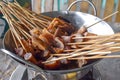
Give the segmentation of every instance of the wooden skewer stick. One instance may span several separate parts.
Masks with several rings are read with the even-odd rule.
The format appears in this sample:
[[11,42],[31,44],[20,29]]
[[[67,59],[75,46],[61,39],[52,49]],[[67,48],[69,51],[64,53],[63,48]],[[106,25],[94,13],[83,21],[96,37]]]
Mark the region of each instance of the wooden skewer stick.
[[[67,45],[88,45],[93,44],[98,41],[100,40],[97,39],[93,40],[90,40],[86,42],[79,42],[67,43]],[[99,39],[101,40],[103,39]]]
[[105,20],[114,15],[118,13],[120,11],[117,11],[107,16],[99,21],[98,21],[91,25],[85,28],[89,28],[93,26],[93,25],[97,25],[96,24],[101,22]]
[[19,32],[20,30],[24,37],[24,35],[25,35],[29,37],[30,39],[31,37],[31,35],[27,33],[24,29],[21,28],[21,24],[20,26],[19,23],[18,24],[15,20],[13,23],[17,25],[14,26],[19,29]]
[[[43,14],[38,14],[28,9],[24,8],[23,9],[28,11],[29,13],[37,15],[39,17],[44,17],[42,18],[50,21],[54,20],[53,19],[53,18],[47,16],[41,15]],[[19,4],[15,3],[15,4],[19,6]]]
[[[15,2],[9,5],[13,6],[12,7],[20,11],[21,12],[22,10],[24,14],[29,18],[35,17],[39,19],[39,20],[43,20],[43,21],[47,22],[52,20],[52,18],[42,15],[39,15],[34,12],[20,6],[19,3]],[[34,16],[32,15],[35,14]],[[39,17],[36,17],[37,16]]]
[[86,36],[76,37],[71,38],[73,39],[78,39],[91,38],[105,38],[110,36],[112,35],[99,35],[95,36]]
[[67,43],[67,45],[89,45],[94,43],[98,41],[98,39],[93,39],[95,40],[90,40],[86,42],[77,42]]
[[[28,28],[30,30],[30,28],[27,27],[28,25],[25,24],[20,20],[20,17],[14,12],[14,10],[11,10],[5,7],[3,8],[3,11],[5,11],[6,13],[10,17],[11,20],[14,20],[13,16],[11,14],[14,14],[14,16],[16,16],[19,20],[21,21],[21,24],[24,24],[26,28]],[[11,13],[11,14],[10,13]]]
[[85,57],[73,58],[69,58],[69,60],[73,60],[86,59],[94,59],[107,58],[120,58],[120,55],[112,55],[110,56],[102,56],[90,57]]
[[[100,44],[95,45],[85,49],[83,50],[91,50],[96,48],[97,47],[98,48],[103,47],[107,46],[106,47],[110,45],[112,45],[116,43],[119,43],[120,41],[120,39],[112,39],[108,41]],[[65,50],[62,52],[75,52],[73,51],[78,50],[88,46],[93,45],[91,44],[87,43],[89,44],[78,45],[77,43],[77,47],[79,48],[75,49],[77,48]],[[98,39],[98,41],[99,41],[99,40]],[[93,42],[93,44],[94,44],[94,43]]]
[[19,27],[15,25],[15,23],[12,25],[16,26],[17,30],[27,39],[31,37],[29,34]]
[[[24,10],[23,12],[24,12],[24,14],[19,14],[25,17],[24,18],[28,20],[29,19],[33,25],[34,24],[34,27],[38,27],[38,26],[42,28],[47,27],[48,26],[48,22],[40,19],[37,19],[34,15],[33,18],[30,17],[26,17],[27,16],[31,15],[27,11]],[[23,8],[21,7],[17,9],[18,15],[20,11],[18,10],[20,9],[23,10]],[[15,9],[14,10],[16,10],[16,7],[19,7],[14,5]],[[37,20],[38,22],[34,21],[34,19]],[[26,16],[23,15],[26,15]],[[39,25],[36,25],[39,24]],[[35,18],[33,19],[33,18]],[[28,19],[27,18],[28,18]],[[47,24],[47,25],[46,25]]]
[[32,20],[37,21],[43,23],[44,26],[45,24],[45,26],[49,24],[49,22],[46,22],[42,20],[34,18],[31,18]]
[[21,40],[20,41],[20,36],[18,34],[15,30],[12,30],[14,29],[10,27],[10,28],[13,32],[18,40],[25,51],[26,53],[27,51],[24,46]]
[[[104,51],[106,55],[106,52],[111,51],[113,54],[113,52],[117,52],[120,51],[120,43],[117,43],[113,45],[112,44],[107,45],[108,48],[109,46],[110,45],[111,45],[110,48],[104,49],[106,50],[100,50],[99,52],[97,51],[99,53],[101,54],[98,54],[99,55],[103,55],[104,53]],[[51,54],[54,56],[68,56],[72,54],[70,53],[66,53],[68,54]],[[93,55],[91,54],[96,55],[94,54],[98,55],[97,54],[96,52],[92,52],[94,53],[89,53],[85,55]],[[77,54],[81,53],[79,52],[77,53],[75,54]],[[100,48],[103,47],[105,46],[101,46]],[[98,48],[100,47],[96,47]],[[83,52],[82,50],[81,52]],[[85,50],[84,52],[86,52]],[[77,49],[76,48],[76,50],[77,50]],[[84,55],[84,54],[83,53],[83,55]]]
[[[88,45],[93,44],[102,40],[102,39],[106,39],[105,38],[102,38],[98,39],[90,40],[86,42],[79,42],[67,43],[67,45]],[[120,33],[116,35],[115,34],[110,36],[116,36],[115,38],[111,39],[108,40],[103,43],[112,42],[119,42],[120,40],[119,38],[116,38],[119,37]],[[110,37],[109,35],[108,37]],[[106,38],[107,38],[107,37],[106,36]]]
[[[84,49],[85,50],[91,50],[96,48],[97,47],[98,48],[106,46],[112,45],[112,43],[108,45],[106,45],[102,44],[94,46]],[[62,51],[64,52],[75,52],[73,51],[78,50],[82,48],[78,48],[76,49],[70,49]],[[85,45],[84,47],[86,47]]]
[[[86,55],[96,55],[94,56],[93,56],[89,58],[90,57],[85,57],[86,60],[86,58],[91,59],[97,59],[99,57],[97,56],[102,56],[108,54],[110,54],[117,51],[120,51],[120,47],[111,47],[111,50],[110,48],[111,51],[109,51],[105,50],[107,51],[94,52],[89,53]],[[68,56],[70,54],[53,54],[53,56]],[[72,60],[81,59],[79,58],[83,59],[84,58],[78,57],[76,58],[68,58],[68,59]],[[105,57],[100,57],[103,58]],[[110,58],[112,58],[111,56]],[[83,55],[84,57],[84,54]],[[82,55],[81,54],[81,56],[82,56]],[[113,56],[113,58],[114,58],[114,57]]]
[[[70,58],[82,55],[84,54],[85,55],[89,53],[90,52],[81,52],[80,54],[76,54],[76,53],[85,49],[93,46],[104,42],[110,40],[108,39],[112,39],[116,37],[115,36],[111,36],[107,38],[98,42],[94,43],[94,44],[83,48],[78,50],[73,51],[75,52],[70,53],[71,55],[63,57],[59,57],[59,58],[53,60],[49,60],[42,63],[47,63],[53,61],[59,60],[63,59]],[[102,47],[102,48],[91,50],[91,52],[105,49],[107,47]]]
[[[6,9],[8,10],[6,11],[8,11],[12,14],[19,20],[21,21],[22,24],[23,23],[25,26],[26,27],[28,26],[22,22],[23,20],[25,22],[29,24],[31,24],[26,21],[26,20],[30,21],[25,17],[27,16],[22,15],[23,13],[18,12],[15,8],[14,10],[10,5],[8,5]],[[31,27],[33,27],[32,24]],[[10,4],[12,3],[8,3]],[[22,16],[21,18],[21,14]]]
[[[88,55],[96,55],[100,54],[104,55],[109,54],[112,52],[110,51],[99,51],[101,52],[96,52],[85,54]],[[72,54],[67,53],[69,54],[51,54],[54,56],[60,56],[58,57],[63,56],[68,56]],[[80,52],[79,51],[79,53],[80,53]],[[83,55],[84,55],[84,54],[83,53]]]
[[14,34],[18,40],[25,51],[26,53],[27,51],[24,46],[21,40],[20,41],[20,36],[19,35],[15,30],[11,22],[7,16],[6,19],[9,24],[11,32],[12,30]]
[[[120,50],[120,47],[109,47],[111,48],[109,48],[105,50],[110,50],[111,52],[112,53],[117,51],[120,51],[119,48]],[[97,54],[93,56],[92,57],[104,56],[103,55],[105,54]],[[120,43],[118,43],[119,45],[120,46]]]
[[[32,23],[28,22],[29,20],[23,15],[19,12],[14,10],[12,10],[12,8],[8,9],[8,11],[12,14],[23,24],[25,25],[26,28],[28,25],[30,25],[31,28],[34,28],[34,27]],[[21,17],[21,15],[23,16]],[[25,23],[27,23],[26,25]],[[30,30],[30,27],[29,30]],[[24,23],[24,22],[26,22]],[[27,25],[27,24],[29,24]]]
[[5,16],[3,17],[6,18],[7,22],[9,23],[10,29],[16,37],[25,51],[26,52],[27,52],[21,40],[20,41],[20,36],[19,35],[15,30],[13,25],[10,19],[12,18],[4,11],[6,10],[1,9],[2,13],[4,13]]
[[17,49],[18,47],[18,46],[14,33],[10,30],[14,41],[16,46]]
[[38,20],[42,20],[46,22],[50,22],[54,19],[47,16],[45,16],[41,14],[37,14],[31,11],[30,13],[30,10],[23,8],[26,10],[32,15],[34,15]]
[[[32,15],[28,12],[25,10],[23,9],[25,8],[23,8],[19,5],[16,4],[16,6],[20,8],[27,16],[29,15],[36,19],[38,19],[38,21],[39,21],[41,20]],[[44,24],[42,23],[47,21],[42,20],[42,22],[40,22],[43,26]],[[27,17],[32,21],[34,20],[31,20],[31,17]]]

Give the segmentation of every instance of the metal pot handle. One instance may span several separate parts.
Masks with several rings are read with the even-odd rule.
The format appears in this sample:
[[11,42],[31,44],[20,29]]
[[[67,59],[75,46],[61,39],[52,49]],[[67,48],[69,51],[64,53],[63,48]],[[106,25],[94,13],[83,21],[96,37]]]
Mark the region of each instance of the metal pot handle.
[[91,2],[93,1],[85,0],[77,0],[73,2],[68,6],[67,11],[71,11],[70,10],[74,4],[78,3],[79,2],[88,2],[92,7],[94,11],[94,15],[97,16],[97,11],[95,5]]

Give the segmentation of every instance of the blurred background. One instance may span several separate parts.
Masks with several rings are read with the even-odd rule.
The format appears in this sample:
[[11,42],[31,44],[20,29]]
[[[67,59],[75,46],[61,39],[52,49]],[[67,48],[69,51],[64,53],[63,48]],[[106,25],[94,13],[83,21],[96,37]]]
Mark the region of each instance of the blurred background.
[[[15,0],[20,3],[20,5],[27,8],[32,10],[37,13],[47,12],[52,11],[65,11],[70,4],[74,1],[77,1],[75,0]],[[92,4],[96,5],[95,6],[97,10],[97,17],[102,18],[103,18],[108,15],[118,10],[119,12],[120,10],[120,0],[88,0],[94,3]],[[82,3],[77,3],[77,4],[73,6],[71,10],[74,11],[79,11],[87,13],[93,14],[93,10],[91,6],[86,2],[80,2]],[[120,14],[118,14],[114,16],[106,20],[106,21],[115,22],[120,22]],[[14,0],[10,0],[8,1],[12,1]],[[82,0],[80,1],[84,1],[86,0]]]
[[[72,2],[76,0],[16,0],[20,5],[33,11],[39,14],[40,13],[52,11],[65,11]],[[94,4],[97,10],[97,17],[102,18],[103,18],[108,15],[113,13],[114,12],[118,10],[119,12],[120,10],[120,0],[88,0],[90,1]],[[87,13],[92,14],[93,14],[93,10],[91,6],[91,5],[86,2],[80,2],[82,3],[78,3],[71,8],[71,11],[78,11]],[[8,26],[5,20],[2,18],[2,14],[0,14],[0,27],[1,31],[0,33],[0,37],[3,38],[3,36],[7,30],[8,28]],[[120,14],[117,14],[115,15],[110,18],[104,21],[111,23],[111,24],[114,23],[120,23]],[[8,0],[11,1],[15,1],[13,0]],[[3,22],[6,23],[6,24],[3,24]]]
[[[32,10],[36,12],[37,13],[52,11],[65,11],[70,4],[74,1],[76,0],[31,0],[31,4],[32,2],[31,6]],[[97,11],[97,16],[101,18],[103,18],[108,15],[118,10],[120,10],[120,0],[88,0],[92,2],[93,2],[96,7]],[[77,3],[77,4],[73,6],[71,10],[74,11],[79,11],[87,13],[93,14],[93,10],[91,6],[86,2],[80,2],[82,3]],[[118,14],[114,16],[106,20],[106,21],[115,22],[120,22],[120,14]],[[23,0],[18,0],[21,1]]]

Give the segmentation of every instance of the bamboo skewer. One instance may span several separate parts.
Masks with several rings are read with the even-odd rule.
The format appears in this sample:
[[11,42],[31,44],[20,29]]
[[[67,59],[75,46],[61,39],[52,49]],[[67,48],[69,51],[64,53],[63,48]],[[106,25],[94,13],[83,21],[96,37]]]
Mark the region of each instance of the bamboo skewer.
[[[10,29],[14,34],[18,40],[25,51],[26,52],[27,52],[21,40],[20,41],[20,36],[18,34],[15,30],[10,20],[8,19],[10,19],[7,15],[6,17],[4,16],[9,24],[10,27],[11,25]],[[5,12],[1,10],[3,13]],[[17,46],[17,43],[16,44]]]
[[17,43],[14,33],[10,30],[14,41],[16,46],[17,49],[18,47]]
[[98,21],[91,25],[85,28],[89,28],[105,20],[114,15],[118,13],[120,11],[117,11],[107,16],[99,21]]
[[[20,26],[16,21],[13,22],[17,25],[14,26],[19,29],[21,31],[22,31],[23,34],[24,32],[23,37],[25,35],[29,37],[30,39],[31,35],[21,28],[21,24]],[[19,26],[19,27],[18,28],[18,26]]]
[[[106,37],[102,38],[93,40],[90,40],[86,42],[79,42],[67,43],[67,45],[88,45],[93,44],[105,38],[108,38]],[[104,42],[104,43],[111,42],[119,42],[120,40],[119,38],[118,39],[114,38],[116,39],[112,38],[114,39],[110,39]],[[119,37],[120,34],[120,33],[117,33],[117,35],[113,35],[116,37]],[[108,37],[110,37],[109,35]],[[111,36],[112,36],[112,35],[111,34]]]
[[[91,47],[85,49],[83,50],[88,50],[95,49],[97,46],[97,48],[106,46],[114,44],[113,43],[112,41],[111,43],[109,42],[105,44],[103,43],[104,44],[95,45]],[[75,52],[73,51],[81,49],[81,45],[80,48],[75,49],[77,48],[73,49],[64,50],[63,52]],[[84,47],[89,46],[91,45],[82,45]],[[119,41],[120,41],[120,40],[119,39]],[[79,47],[79,46],[78,45],[78,47]]]
[[85,57],[73,58],[69,58],[69,60],[73,60],[86,59],[94,59],[107,58],[120,58],[120,55],[112,55],[110,56],[101,56],[89,57]]
[[[4,12],[5,11],[7,12],[3,14],[6,14],[10,16],[10,18],[12,18],[13,21],[12,15],[11,17],[10,12],[12,14],[11,12],[13,11],[11,11],[8,9],[4,8]],[[15,13],[14,16],[15,14],[17,18],[18,16],[18,18],[21,22],[22,23],[26,26],[27,26],[27,25],[23,23],[20,19],[20,18],[15,12],[12,13]],[[27,27],[29,30],[31,29]]]
[[[16,37],[25,51],[26,53],[27,51],[22,42],[20,39],[20,37],[15,30],[10,28],[14,33]],[[12,26],[12,25],[11,24],[11,26]]]
[[[104,55],[109,54],[112,52],[110,51],[99,51],[101,52],[96,52],[85,54],[88,55],[96,55],[100,54]],[[69,54],[52,54],[52,56],[60,56],[58,57],[64,56],[68,56],[72,54],[67,53]],[[84,54],[81,56],[86,56]],[[80,53],[80,52],[79,51],[79,53]]]
[[[14,25],[21,30],[25,33],[27,32],[23,31],[23,29],[20,29],[21,28],[16,26],[20,26],[21,25],[16,25],[14,24]],[[16,23],[18,22],[14,21],[13,19],[11,20],[15,22],[13,23]],[[31,36],[27,34],[29,37]],[[10,18],[12,17],[10,16],[9,14]]]
[[[94,44],[83,48],[78,50],[73,51],[75,52],[70,53],[71,55],[63,57],[59,57],[59,58],[53,60],[49,60],[42,63],[47,63],[53,61],[64,59],[78,56],[85,54],[84,55],[88,54],[87,50],[86,52],[81,52],[81,54],[75,54],[78,52],[83,50],[87,48],[89,48],[100,43],[102,43],[108,40],[116,37],[116,35],[113,36],[111,36],[105,39],[95,43]],[[93,50],[90,51],[96,51],[104,49],[104,47],[101,48]]]
[[[24,9],[23,7],[22,9],[20,5],[19,7],[19,5],[15,3],[17,6],[18,7],[23,11],[24,11],[24,13],[31,16],[39,21],[42,21],[39,19],[38,19],[34,16],[29,13],[25,10]],[[43,25],[45,24],[43,24],[42,23],[43,21],[40,23]],[[31,18],[30,16],[29,19],[31,19]],[[32,21],[33,20],[31,20],[31,21]],[[45,21],[44,20],[44,22],[45,22]],[[44,28],[45,27],[43,27],[43,28]]]
[[[24,22],[32,26],[30,27],[32,28],[34,28],[34,25],[28,22],[30,20],[27,19],[26,21],[26,19],[23,15],[22,17],[18,16],[21,15],[21,14],[17,12],[13,12],[13,13],[11,11],[13,10],[7,10],[10,11],[10,13],[15,15],[13,16],[16,16],[19,21],[27,27],[29,25],[24,24]],[[30,28],[28,29],[31,30]],[[16,15],[16,13],[17,13],[17,14]]]
[[[73,54],[68,56],[60,57],[56,59],[52,60],[49,60],[42,63],[48,63],[54,61],[60,60],[63,59],[67,59],[65,58],[70,59],[68,58],[72,59],[74,57],[85,55],[87,55],[91,53],[92,53],[94,52],[90,52],[86,51],[87,52],[82,52],[77,54]],[[97,57],[101,55],[106,55],[104,54],[99,54],[90,58],[93,59],[91,58],[96,59],[97,59]],[[108,52],[108,54],[112,53],[114,51],[110,52],[112,51]],[[118,51],[120,51],[120,49],[115,50]],[[109,58],[115,58],[113,57],[115,56],[111,57]],[[101,58],[103,58],[102,56]],[[77,57],[76,59],[78,59]],[[107,52],[106,53],[107,55]]]
[[[50,22],[54,19],[52,18],[47,16],[41,15],[43,14],[38,14],[34,12],[29,10],[30,9],[22,8],[26,10],[34,16],[38,17],[39,18],[43,18],[41,20],[51,21]],[[18,4],[17,3],[17,5],[18,5]]]
[[[97,55],[104,55],[102,53],[105,53],[106,55],[106,52],[111,51],[113,52],[120,51],[119,49],[120,49],[119,45],[120,47],[120,44],[119,43],[112,45],[107,48],[109,49],[102,50],[99,51],[101,52],[96,52],[85,54],[88,55],[96,53],[101,53]],[[72,54],[53,54],[53,56],[67,56]],[[80,53],[79,51],[78,54]],[[84,52],[86,52],[85,50]],[[85,55],[84,53],[83,55]],[[115,46],[115,47],[114,48],[114,46]],[[100,46],[100,48],[101,48],[101,47]],[[106,48],[106,47],[105,46],[105,48]],[[111,48],[109,48],[109,47],[110,47]]]
[[99,35],[95,36],[87,36],[75,37],[71,38],[74,39],[79,39],[90,38],[90,39],[93,38],[93,39],[96,38],[105,38],[111,36],[109,35]]
[[[96,48],[101,47],[111,45],[114,43],[116,43],[120,42],[120,39],[113,39],[109,40],[106,42],[96,45],[92,46],[93,47],[86,48],[86,50],[90,50],[95,48],[98,47]],[[90,46],[90,45],[94,44],[96,42],[92,42],[93,43],[91,44],[91,41],[89,44],[89,42],[85,42],[85,45],[84,42],[81,42],[82,45],[80,45],[80,49],[82,47]],[[64,50],[64,52],[72,52],[76,50],[79,50],[79,48],[75,49],[72,49]],[[79,43],[74,43],[78,45],[77,47],[79,47]],[[97,41],[99,41],[98,39]],[[72,43],[71,45],[73,45]],[[87,44],[86,45],[86,43],[87,43]],[[85,50],[85,49],[84,48],[84,50]]]
[[[10,8],[11,11],[9,11],[10,12],[12,11],[16,17],[18,17],[19,20],[22,22],[21,20],[22,20],[26,22],[26,19],[25,16],[21,14],[19,14],[18,10],[17,12],[15,12],[16,10],[14,11],[12,10],[11,6],[8,6]],[[18,14],[20,15],[22,15],[23,18],[21,19],[21,17],[18,16]],[[34,24],[34,22],[31,20],[33,25],[33,24],[37,26],[36,24]],[[41,23],[44,22],[43,20]],[[41,24],[45,26],[44,24]],[[28,22],[29,20],[27,19]],[[16,14],[16,13],[18,13]],[[8,9],[9,10],[9,9]],[[11,13],[12,14],[12,13]],[[25,19],[25,20],[24,20]],[[39,20],[40,21],[40,20]],[[29,23],[28,23],[29,24]],[[27,26],[27,25],[26,26]]]
[[16,27],[16,31],[17,30],[23,35],[24,35],[25,38],[28,39],[31,37],[31,35],[30,37],[27,33],[26,34],[24,30],[19,28],[20,27]]
[[[112,51],[110,52],[112,53],[117,51],[120,51],[119,48],[120,50],[120,47],[109,47],[111,48],[106,49],[108,50]],[[90,58],[94,57],[93,58],[97,57],[96,58],[100,56],[100,57],[104,55],[105,54],[97,54],[93,56]],[[120,44],[118,45],[120,46]]]

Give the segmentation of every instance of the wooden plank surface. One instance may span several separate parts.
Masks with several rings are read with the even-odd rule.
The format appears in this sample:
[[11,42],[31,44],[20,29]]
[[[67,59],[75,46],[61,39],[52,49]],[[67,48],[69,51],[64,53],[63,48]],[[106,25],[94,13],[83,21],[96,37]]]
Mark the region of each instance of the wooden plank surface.
[[[106,0],[105,10],[103,12],[102,6],[101,8],[102,2],[103,1],[105,0],[92,0],[96,7],[97,11],[97,17],[98,17],[102,18],[112,13],[113,13],[113,11],[115,7],[114,1],[116,0]],[[45,0],[44,7],[44,12],[53,11],[54,8],[55,10],[55,7],[59,7],[56,5],[59,5],[53,2],[56,0]],[[89,10],[90,8],[93,14],[93,9],[91,9],[88,3],[84,2],[83,2],[80,4],[78,2],[78,6],[79,4],[80,6],[81,12],[85,12],[85,13],[89,12]],[[38,13],[40,13],[41,9],[41,2],[44,0],[33,0],[34,4],[33,7],[34,5],[33,11],[34,11]],[[118,17],[120,17],[120,13],[116,15],[115,23],[116,22],[120,22],[120,18]],[[78,9],[75,4],[71,9],[71,11],[76,11],[76,7]],[[69,5],[74,1],[76,0],[68,0],[68,4],[66,5]],[[107,22],[111,22],[112,21],[112,17],[106,20]],[[120,11],[120,2],[119,0],[118,7],[118,11]],[[103,14],[103,17],[99,16]],[[59,0],[61,1],[63,0]]]
[[53,11],[54,4],[54,0],[45,0],[45,7],[44,11],[46,12]]
[[[97,17],[104,18],[105,16],[109,16],[108,15],[113,13],[115,11],[113,11],[115,8],[114,0],[106,0],[106,3],[104,8],[106,9],[103,11],[102,10],[102,1],[105,1],[103,0],[92,0],[96,7],[97,11]],[[118,14],[116,14],[116,18],[115,22],[120,22],[120,13]],[[86,6],[88,5],[83,3],[82,6],[85,6],[87,8],[82,8],[80,9],[85,9],[81,11],[86,11],[86,9],[89,9],[89,6]],[[111,22],[112,21],[112,17],[106,20],[104,21]],[[117,10],[120,11],[120,0],[118,4],[119,5]],[[103,13],[103,17],[99,15],[102,15]],[[93,14],[93,9],[92,12]]]
[[[105,9],[104,17],[108,16],[108,15],[113,13],[114,7],[114,0],[107,0],[106,4]],[[112,17],[109,18],[104,21],[111,21]]]
[[33,11],[39,14],[41,11],[41,1],[43,0],[31,0],[32,4],[32,11]]
[[[120,22],[120,12],[119,12],[116,17],[116,22]],[[118,11],[120,11],[120,2],[119,0]]]

